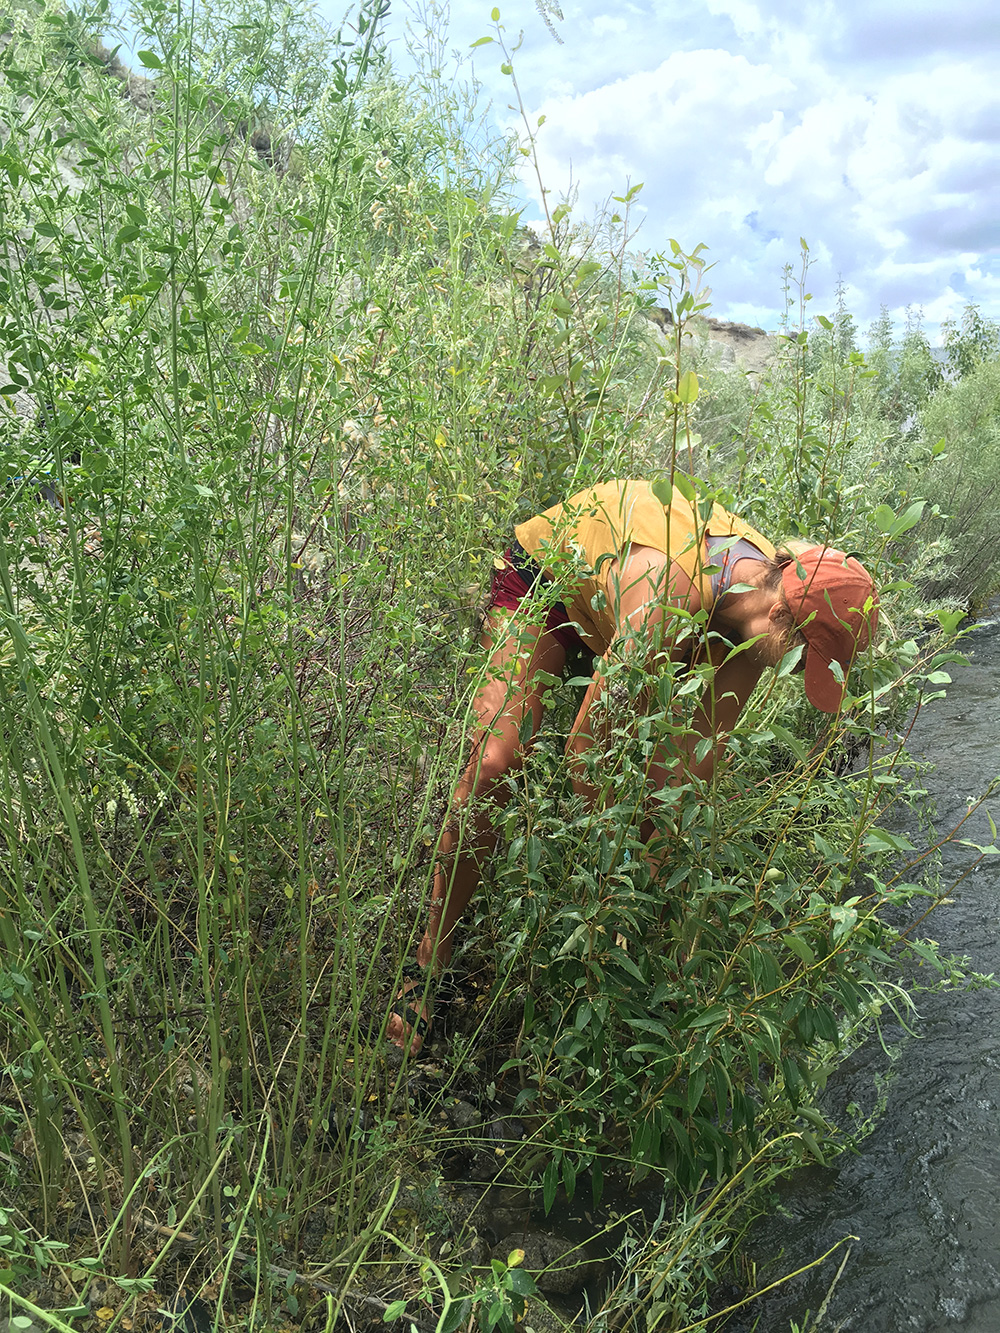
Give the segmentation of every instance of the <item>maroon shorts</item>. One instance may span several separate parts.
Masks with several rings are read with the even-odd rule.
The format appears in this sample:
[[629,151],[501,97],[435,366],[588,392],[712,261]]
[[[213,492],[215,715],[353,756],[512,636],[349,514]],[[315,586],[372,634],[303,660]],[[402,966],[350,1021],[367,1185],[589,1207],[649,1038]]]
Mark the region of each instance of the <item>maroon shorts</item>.
[[[529,597],[542,580],[542,570],[516,545],[504,552],[502,568],[493,568],[490,593],[486,609],[487,615],[493,608],[500,608],[513,612],[519,610],[524,599]],[[556,602],[549,608],[544,627],[570,655],[590,651],[571,622],[563,602]]]

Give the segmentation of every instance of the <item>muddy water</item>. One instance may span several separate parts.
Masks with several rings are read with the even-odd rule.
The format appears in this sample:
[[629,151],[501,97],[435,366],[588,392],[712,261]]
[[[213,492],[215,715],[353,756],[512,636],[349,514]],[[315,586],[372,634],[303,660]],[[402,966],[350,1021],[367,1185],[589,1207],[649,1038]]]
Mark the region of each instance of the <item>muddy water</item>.
[[[885,1040],[900,1047],[893,1062],[874,1040],[852,1056],[830,1087],[831,1109],[873,1104],[873,1078],[891,1072],[884,1114],[856,1155],[840,1158],[834,1169],[803,1172],[783,1188],[780,1212],[755,1228],[748,1249],[767,1265],[758,1275],[772,1278],[799,1269],[849,1234],[856,1236],[846,1268],[833,1290],[821,1328],[824,1333],[952,1333],[1000,1333],[1000,991],[978,990],[958,994],[921,996],[915,1039],[888,1027]],[[955,668],[948,699],[933,703],[920,718],[911,738],[910,751],[935,765],[925,781],[936,802],[938,830],[950,829],[966,810],[967,798],[984,790],[1000,769],[1000,622],[979,626],[967,642],[972,665]],[[1000,857],[986,859],[955,892],[956,903],[941,907],[925,927],[946,952],[967,955],[976,971],[1000,974]],[[737,1322],[740,1333],[788,1333],[791,1319],[801,1326],[821,1305],[838,1268],[839,1256],[755,1304],[753,1321]],[[975,853],[957,847],[946,852],[945,871],[954,877],[967,867]],[[966,828],[977,842],[989,842],[987,819],[981,813]],[[993,804],[993,816],[1000,821],[1000,797]]]

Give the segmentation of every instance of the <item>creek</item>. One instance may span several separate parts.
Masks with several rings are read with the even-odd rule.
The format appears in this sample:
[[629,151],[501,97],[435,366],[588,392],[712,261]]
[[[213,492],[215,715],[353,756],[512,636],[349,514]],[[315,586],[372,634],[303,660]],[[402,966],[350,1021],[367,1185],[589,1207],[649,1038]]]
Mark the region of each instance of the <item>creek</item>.
[[[900,1027],[884,1026],[883,1040],[896,1057],[891,1060],[875,1038],[854,1052],[831,1080],[827,1094],[834,1117],[852,1102],[871,1109],[877,1082],[887,1077],[884,1110],[857,1152],[840,1157],[832,1169],[808,1168],[781,1186],[779,1210],[753,1227],[745,1251],[758,1261],[758,1284],[801,1269],[850,1234],[851,1255],[829,1298],[820,1333],[953,1333],[998,1333],[1000,1313],[1000,990],[972,989],[947,994],[918,994],[912,1038]],[[934,765],[925,780],[936,807],[935,826],[941,836],[965,815],[968,798],[981,794],[1000,771],[1000,620],[982,622],[964,643],[971,665],[955,667],[947,698],[928,705],[918,718],[908,744],[911,755]],[[966,955],[975,972],[1000,974],[1000,857],[987,857],[955,888],[953,903],[939,907],[920,929],[940,943],[944,954]],[[758,1301],[746,1318],[728,1326],[735,1333],[788,1333],[791,1320],[807,1329],[824,1301],[845,1251]],[[958,878],[977,857],[969,847],[951,846],[944,850],[942,884]],[[964,828],[962,834],[983,845],[991,840],[986,813],[981,809]],[[921,849],[928,837],[914,826],[905,830]]]

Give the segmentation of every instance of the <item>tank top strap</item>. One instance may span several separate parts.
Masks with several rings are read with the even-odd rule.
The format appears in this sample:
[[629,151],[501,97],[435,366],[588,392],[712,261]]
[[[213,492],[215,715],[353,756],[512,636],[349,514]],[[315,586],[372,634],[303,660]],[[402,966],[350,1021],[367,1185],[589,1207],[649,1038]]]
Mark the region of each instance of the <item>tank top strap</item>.
[[770,558],[747,538],[711,534],[707,534],[705,539],[708,558],[713,566],[719,566],[716,572],[711,575],[711,586],[713,601],[717,599],[728,590],[732,582],[733,568],[738,560],[748,558],[767,563]]

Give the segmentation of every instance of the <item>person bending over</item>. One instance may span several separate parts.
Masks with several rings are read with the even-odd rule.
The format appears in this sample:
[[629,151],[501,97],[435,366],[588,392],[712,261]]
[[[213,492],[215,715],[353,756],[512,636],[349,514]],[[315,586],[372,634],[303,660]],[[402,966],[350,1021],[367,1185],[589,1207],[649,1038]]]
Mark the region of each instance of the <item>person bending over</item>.
[[[738,718],[766,667],[776,667],[796,645],[803,649],[805,696],[820,710],[835,714],[842,707],[848,669],[876,632],[878,600],[874,582],[858,560],[830,546],[797,544],[795,553],[782,551],[737,516],[661,483],[633,480],[595,485],[517,526],[513,543],[495,569],[481,639],[490,661],[473,705],[475,721],[470,758],[452,796],[452,816],[440,839],[426,928],[417,950],[418,972],[407,979],[387,1022],[388,1040],[416,1054],[429,1031],[433,981],[450,962],[455,931],[498,841],[490,807],[501,804],[508,790],[504,777],[524,764],[524,736],[538,732],[547,678],[561,675],[569,654],[582,648],[604,660],[637,652],[652,670],[665,655],[689,665],[708,665],[712,671],[688,733],[655,752],[647,774],[652,788],[710,778]],[[575,788],[591,805],[599,798],[582,760],[594,742],[593,708],[604,688],[600,661],[566,742]],[[470,804],[467,828],[460,834],[457,815]],[[691,615],[704,611],[697,634],[692,638]]]

